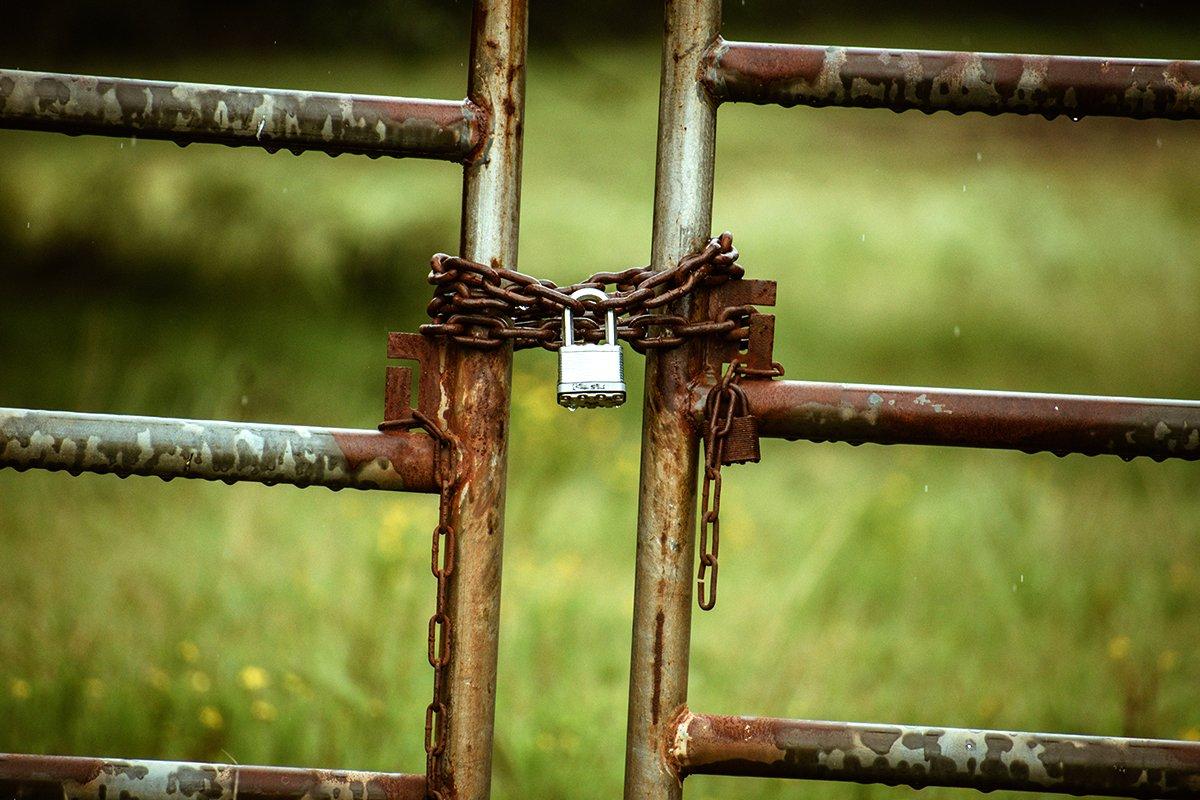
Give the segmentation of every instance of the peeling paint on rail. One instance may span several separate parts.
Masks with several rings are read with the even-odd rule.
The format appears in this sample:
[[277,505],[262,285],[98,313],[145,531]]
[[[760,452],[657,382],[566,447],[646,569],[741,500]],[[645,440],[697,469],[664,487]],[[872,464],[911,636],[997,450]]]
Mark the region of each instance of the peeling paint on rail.
[[[1200,401],[1150,399],[826,383],[799,381],[744,381],[741,385],[764,436],[825,442],[934,445],[1018,450],[1029,453],[1048,452],[1056,454],[1115,455],[1128,460],[1141,455],[1159,461],[1167,459],[1200,460]],[[703,414],[703,398],[694,405],[695,414]]]
[[1101,795],[1143,798],[1200,798],[1200,743],[1176,741],[799,720],[693,714],[685,711],[672,733],[667,756],[681,775],[700,774],[796,778],[902,785],[918,788],[933,786],[974,788],[982,791],[1003,790],[1046,791],[1077,795]]
[[0,796],[8,800],[112,800],[119,798],[142,800],[424,800],[426,779],[419,775],[312,769],[140,760],[121,760],[79,757],[0,754]]
[[0,127],[54,132],[172,140],[181,145],[197,142],[260,147],[272,153],[283,148],[295,153],[314,149],[334,156],[342,153],[468,161],[482,144],[482,111],[469,102],[221,86],[0,69]]
[[247,481],[269,484],[423,492],[435,492],[433,443],[425,434],[409,432],[384,433],[368,430],[311,428],[299,426],[76,413],[0,408],[0,466],[22,471],[34,468],[78,474],[85,472],[153,476],[168,480],[178,477],[234,482]]
[[1086,116],[1181,119],[1200,119],[1200,61],[1005,54],[756,43],[721,40],[711,49],[702,78],[718,100],[764,104],[888,108],[895,111],[907,110],[964,112],[1038,114],[1051,118],[1066,114],[1076,119]]

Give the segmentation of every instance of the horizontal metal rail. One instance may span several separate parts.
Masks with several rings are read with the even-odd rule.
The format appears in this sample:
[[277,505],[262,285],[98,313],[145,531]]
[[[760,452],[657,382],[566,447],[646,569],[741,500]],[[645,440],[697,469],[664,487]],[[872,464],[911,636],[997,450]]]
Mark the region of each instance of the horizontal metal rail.
[[321,428],[250,423],[142,417],[0,408],[0,468],[103,473],[154,476],[167,480],[179,477],[235,482],[246,481],[270,484],[422,492],[435,492],[433,441],[423,433]]
[[0,754],[0,798],[19,800],[115,800],[122,797],[143,800],[179,800],[188,798],[210,800],[367,800],[425,800],[425,776],[407,774],[340,771],[266,766],[237,766],[201,763],[32,755]]
[[1039,114],[1052,118],[1060,115],[1182,119],[1200,119],[1200,61],[1003,54],[754,43],[720,40],[710,53],[703,80],[718,100],[764,104],[882,108],[900,111],[915,109],[930,113],[934,111]]
[[[880,444],[913,444],[1004,449],[1057,454],[1116,455],[1128,460],[1138,456],[1200,460],[1200,401],[1169,400],[846,384],[797,381],[749,381],[741,383],[762,435],[779,438]],[[699,402],[695,413],[703,413],[703,400]]]
[[905,726],[704,715],[685,712],[673,732],[673,740],[667,743],[668,757],[681,776],[700,774],[814,779],[890,785],[964,787],[983,791],[1002,790],[1047,791],[1077,795],[1103,795],[1140,798],[1200,798],[1200,742],[1191,742]]
[[257,146],[272,152],[284,148],[296,153],[312,149],[333,155],[352,153],[374,156],[417,157],[463,162],[469,160],[482,141],[481,111],[468,102],[220,86],[0,69],[0,127],[54,132],[172,140],[181,145],[197,142]]

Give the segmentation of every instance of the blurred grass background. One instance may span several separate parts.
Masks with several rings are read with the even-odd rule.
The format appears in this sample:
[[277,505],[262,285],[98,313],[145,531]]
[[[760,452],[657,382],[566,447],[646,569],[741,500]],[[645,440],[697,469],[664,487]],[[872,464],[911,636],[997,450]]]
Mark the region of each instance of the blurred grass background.
[[[763,463],[728,472],[721,604],[694,617],[691,705],[706,712],[1200,738],[1200,492],[1195,465],[1040,455],[765,442]],[[1200,397],[1200,138],[1192,124],[1093,119],[1071,121],[728,106],[721,113],[714,230],[732,229],[750,275],[780,280],[777,354],[793,378],[1181,397]],[[421,771],[421,719],[431,680],[423,646],[433,587],[426,558],[435,498],[88,476],[0,472],[0,750]],[[371,427],[380,415],[386,330],[414,328],[423,318],[427,256],[456,246],[460,173],[447,164],[281,153],[0,131],[0,405]],[[553,404],[554,355],[528,351],[516,360],[495,761],[496,797],[601,798],[620,794],[629,643],[640,409],[566,415]],[[652,205],[658,60],[653,26],[640,38],[567,45],[535,31],[529,74],[521,268],[559,281],[647,260]],[[230,52],[87,48],[8,66],[442,97],[462,96],[466,28],[452,26],[442,48],[385,53],[273,47],[269,30]],[[952,25],[846,14],[774,27],[770,39],[1200,58],[1195,38],[1177,26],[1143,23],[1058,26],[1005,18]],[[907,797],[906,789],[691,778],[689,797]],[[730,3],[730,36],[762,36],[763,21]],[[634,397],[640,395],[640,358],[626,354]]]

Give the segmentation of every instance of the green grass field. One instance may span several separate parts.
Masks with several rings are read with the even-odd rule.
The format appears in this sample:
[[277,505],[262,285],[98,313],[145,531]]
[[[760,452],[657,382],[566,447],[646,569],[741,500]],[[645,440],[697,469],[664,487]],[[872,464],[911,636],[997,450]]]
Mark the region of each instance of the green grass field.
[[[768,441],[763,463],[727,471],[720,605],[694,617],[691,705],[706,712],[1200,738],[1200,474],[1194,464]],[[777,355],[793,378],[1178,397],[1200,397],[1200,139],[1193,124],[1091,119],[1081,121],[727,107],[721,114],[714,228],[732,230],[750,276],[779,279]],[[421,771],[423,710],[431,682],[423,638],[435,588],[427,564],[434,497],[0,472],[0,750]],[[282,155],[214,147],[0,132],[0,265],[6,290],[0,318],[0,405],[371,427],[381,415],[385,333],[422,321],[428,255],[456,247],[460,174],[448,164]],[[640,408],[566,415],[554,404],[554,355],[529,351],[518,358],[515,377],[495,759],[495,797],[612,798],[620,793],[629,651]],[[645,261],[649,250],[658,54],[652,46],[531,57],[520,268],[560,281]],[[274,62],[104,66],[104,71],[201,80],[397,92],[395,65]],[[909,795],[906,789],[690,778],[691,798],[875,797]],[[462,80],[457,58],[415,65],[398,90],[409,95],[460,96]],[[640,396],[641,359],[627,353],[632,396]]]

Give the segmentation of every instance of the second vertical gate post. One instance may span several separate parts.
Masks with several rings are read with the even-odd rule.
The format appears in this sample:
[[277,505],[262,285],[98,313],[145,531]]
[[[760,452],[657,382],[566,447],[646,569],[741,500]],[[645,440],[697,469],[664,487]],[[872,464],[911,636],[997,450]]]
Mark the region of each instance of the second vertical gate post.
[[[690,383],[702,370],[702,345],[694,342],[669,350],[648,353],[645,387],[624,797],[628,800],[680,798],[681,786],[665,760],[665,734],[686,702],[694,558],[696,491],[698,472],[698,435],[689,415]],[[659,129],[651,267],[659,271],[675,265],[681,257],[702,247],[710,237],[716,105],[699,81],[701,59],[720,31],[720,0],[667,0],[660,94]],[[671,312],[689,316],[696,310],[685,301]]]
[[[512,354],[511,345],[490,351],[461,346],[447,340],[441,351],[442,407],[437,415],[456,442],[458,479],[449,520],[456,532],[455,563],[448,588],[451,650],[442,700],[447,708],[446,747],[442,770],[449,796],[463,800],[485,800],[489,797],[493,743]],[[469,260],[516,269],[520,194],[527,24],[527,0],[475,0],[468,99],[486,114],[485,151],[465,168],[460,253]]]

